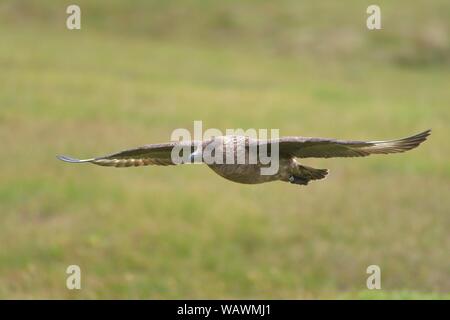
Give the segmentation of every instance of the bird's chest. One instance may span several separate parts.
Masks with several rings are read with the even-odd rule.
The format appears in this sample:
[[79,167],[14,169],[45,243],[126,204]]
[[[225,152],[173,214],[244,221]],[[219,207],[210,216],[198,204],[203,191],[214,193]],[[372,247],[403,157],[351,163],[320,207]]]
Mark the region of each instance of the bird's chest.
[[261,175],[261,165],[255,164],[212,164],[208,165],[214,172],[223,177],[229,180],[240,183],[251,184],[255,184],[272,181],[278,179],[274,176],[266,175]]

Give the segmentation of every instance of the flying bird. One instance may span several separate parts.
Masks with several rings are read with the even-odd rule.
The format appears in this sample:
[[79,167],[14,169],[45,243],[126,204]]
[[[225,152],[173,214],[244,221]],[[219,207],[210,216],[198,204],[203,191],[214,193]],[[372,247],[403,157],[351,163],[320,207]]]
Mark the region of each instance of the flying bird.
[[[200,145],[203,150],[214,145],[213,154],[217,154],[221,151],[223,155],[230,155],[235,161],[239,156],[243,156],[244,161],[206,163],[214,172],[223,177],[234,182],[248,184],[256,184],[274,181],[282,181],[300,185],[306,185],[312,180],[324,179],[328,173],[328,169],[318,169],[306,166],[300,164],[299,159],[308,158],[357,157],[364,157],[373,154],[380,154],[401,153],[415,148],[427,139],[430,134],[431,130],[427,130],[421,133],[402,139],[382,141],[354,141],[307,137],[285,137],[269,140],[259,140],[244,136],[220,136],[202,141],[181,141],[158,144],[151,144],[105,156],[81,160],[65,156],[56,156],[61,160],[72,163],[91,163],[102,166],[122,167],[156,165],[166,166],[180,164],[173,159],[172,152],[174,148],[186,148],[189,152],[189,160],[181,163],[191,162],[196,159],[205,164],[202,154],[198,152]],[[268,175],[261,174],[261,169],[270,166],[259,160],[255,162],[250,161],[250,150],[255,146],[258,151],[262,146],[270,153],[275,143],[278,147],[279,165],[275,173]]]

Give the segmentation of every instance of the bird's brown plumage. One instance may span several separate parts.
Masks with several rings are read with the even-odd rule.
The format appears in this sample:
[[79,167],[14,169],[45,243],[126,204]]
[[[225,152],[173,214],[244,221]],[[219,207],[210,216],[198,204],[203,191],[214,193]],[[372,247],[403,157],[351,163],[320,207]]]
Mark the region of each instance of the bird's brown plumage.
[[252,164],[248,163],[238,164],[208,164],[215,172],[225,178],[236,182],[253,184],[279,180],[299,184],[307,184],[310,180],[323,179],[329,171],[325,169],[318,169],[302,166],[297,162],[296,158],[362,157],[374,154],[385,154],[405,152],[418,146],[430,135],[431,130],[427,130],[421,133],[403,139],[380,141],[354,141],[323,138],[293,137],[284,137],[274,140],[262,141],[240,136],[223,136],[202,142],[194,141],[173,142],[147,145],[137,148],[123,151],[109,155],[90,159],[80,160],[64,156],[58,156],[59,159],[67,162],[78,163],[87,162],[103,166],[123,167],[153,165],[160,165],[164,166],[177,164],[171,158],[172,149],[176,146],[185,146],[192,154],[200,143],[204,147],[213,142],[218,143],[225,149],[230,150],[236,154],[242,150],[248,150],[250,145],[255,144],[260,145],[264,144],[277,143],[279,147],[279,169],[277,173],[270,176],[264,176],[259,174],[262,163]]
[[280,148],[280,152],[299,158],[312,158],[349,157],[362,157],[374,154],[384,154],[405,152],[416,147],[425,140],[432,130],[427,130],[418,134],[408,137],[396,140],[378,141],[359,141],[339,140],[324,138],[287,137],[279,138]]

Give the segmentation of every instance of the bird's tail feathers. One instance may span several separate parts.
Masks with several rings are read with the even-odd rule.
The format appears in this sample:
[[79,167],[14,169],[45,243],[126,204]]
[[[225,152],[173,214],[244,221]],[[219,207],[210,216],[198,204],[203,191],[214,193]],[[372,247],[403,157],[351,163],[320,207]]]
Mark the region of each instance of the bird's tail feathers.
[[328,169],[318,169],[306,166],[298,165],[298,170],[301,176],[302,176],[309,179],[307,180],[318,180],[322,179],[326,177],[328,173]]
[[306,185],[312,180],[317,180],[324,179],[327,175],[329,170],[325,169],[318,169],[310,167],[299,165],[298,165],[296,169],[292,171],[292,176],[289,181],[295,184]]

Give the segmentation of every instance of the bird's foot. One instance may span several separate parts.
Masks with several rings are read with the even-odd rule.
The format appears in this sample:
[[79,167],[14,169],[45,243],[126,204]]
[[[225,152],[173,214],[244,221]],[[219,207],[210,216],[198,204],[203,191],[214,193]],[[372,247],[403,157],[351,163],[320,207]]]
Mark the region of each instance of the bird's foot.
[[310,179],[304,178],[297,176],[291,175],[288,179],[290,183],[295,184],[303,185],[307,185]]

